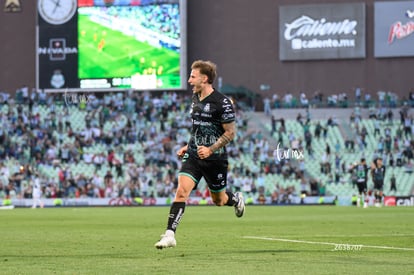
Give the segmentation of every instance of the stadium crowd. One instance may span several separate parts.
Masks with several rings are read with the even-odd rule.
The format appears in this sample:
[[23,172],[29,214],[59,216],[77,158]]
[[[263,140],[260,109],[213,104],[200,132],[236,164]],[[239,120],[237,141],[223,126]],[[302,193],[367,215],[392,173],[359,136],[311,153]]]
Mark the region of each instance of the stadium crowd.
[[[175,154],[177,148],[187,141],[191,124],[186,106],[190,99],[188,95],[179,96],[175,93],[165,93],[161,96],[152,96],[148,93],[121,93],[105,94],[102,98],[91,94],[76,102],[77,98],[34,92],[29,94],[27,86],[17,91],[16,98],[11,98],[4,92],[0,98],[2,129],[0,135],[2,143],[0,149],[1,169],[0,196],[31,198],[32,188],[31,181],[33,177],[41,178],[44,196],[48,198],[67,197],[167,197],[172,196],[176,183],[176,173],[180,164]],[[261,173],[277,172],[281,165],[274,165],[267,157],[270,149],[261,135],[248,134],[247,122],[242,111],[238,109],[237,113],[239,125],[238,141],[248,138],[247,143],[233,143],[228,149],[232,157],[237,157],[242,153],[249,151],[253,158],[261,160],[263,169],[259,175],[253,175],[249,168],[242,165],[232,167],[229,179],[231,185],[248,193],[264,192],[263,186],[256,186],[256,177],[259,185]],[[93,167],[93,176],[82,173],[74,173],[73,168],[80,164],[85,167]],[[73,121],[72,113],[84,113],[83,121]],[[57,171],[56,176],[41,172],[50,167]],[[201,196],[205,195],[206,190],[195,195]]]
[[[296,148],[305,152],[306,158],[316,160],[316,156],[320,157],[318,168],[309,161],[300,161],[301,171],[317,170],[321,173],[314,173],[307,178],[301,180],[300,190],[301,194],[314,196],[324,194],[326,184],[351,183],[355,188],[357,176],[354,168],[361,159],[366,158],[370,169],[376,159],[381,158],[386,166],[390,168],[396,168],[387,178],[386,186],[391,185],[390,189],[384,191],[388,194],[397,191],[396,173],[412,174],[413,170],[414,140],[414,117],[411,111],[414,104],[414,92],[399,102],[397,95],[390,92],[378,91],[378,98],[373,98],[368,94],[362,96],[361,90],[357,88],[355,99],[353,103],[354,108],[349,108],[350,103],[346,98],[346,94],[340,98],[345,101],[341,103],[336,101],[335,105],[331,105],[332,96],[328,97],[327,101],[323,102],[321,94],[316,93],[311,100],[306,100],[306,95],[302,93],[297,101],[291,94],[286,94],[281,102],[278,95],[274,95],[272,99],[264,98],[264,110],[266,115],[270,116],[270,132],[274,138],[283,144],[283,134],[286,133],[285,121],[284,117],[276,117],[272,111],[275,108],[296,106],[305,108],[305,115],[299,111],[296,117],[296,124],[300,124],[301,134],[289,132],[289,143],[292,147],[293,141],[297,140]],[[309,105],[317,106],[324,103],[328,106],[343,107],[352,110],[348,119],[344,118],[338,119],[334,113],[329,113],[323,121],[319,119],[312,120]],[[328,139],[328,133],[333,128],[340,128],[341,139]],[[319,145],[323,144],[324,148],[315,150],[315,140]],[[414,182],[400,182],[412,186]],[[307,169],[303,166],[313,166]],[[367,188],[373,188],[369,184]]]
[[[41,91],[29,91],[28,86],[24,86],[12,96],[5,92],[0,93],[0,121],[2,126],[0,130],[0,198],[31,198],[33,189],[32,182],[36,179],[40,179],[43,196],[47,198],[115,198],[119,197],[128,198],[142,197],[156,198],[173,196],[180,162],[174,152],[188,140],[191,123],[188,111],[190,95],[167,92],[157,95],[146,92],[101,93],[83,95],[47,94]],[[333,151],[327,143],[325,153],[322,157],[320,172],[331,176],[332,183],[306,175],[305,162],[275,158],[271,142],[263,132],[250,130],[248,117],[241,108],[236,108],[238,128],[237,138],[228,147],[230,158],[239,160],[231,164],[228,179],[229,187],[235,191],[243,191],[249,199],[257,203],[265,203],[267,197],[274,203],[290,203],[293,196],[304,194],[316,196],[326,195],[326,184],[339,182],[343,174],[349,173],[349,164],[341,163],[339,151],[344,145],[347,150],[356,150],[355,145],[363,152],[368,131],[360,121],[364,121],[357,107],[348,121],[354,131],[351,139],[344,144],[335,144]],[[377,154],[382,154],[387,165],[403,165],[413,163],[413,118],[407,106],[401,109],[401,126],[395,134],[385,128],[375,129],[374,136],[378,141]],[[339,122],[329,117],[323,126],[320,121],[313,121],[308,109],[306,115],[299,114],[296,121],[303,129],[303,136],[287,131],[284,118],[272,118],[270,133],[281,145],[306,152],[313,160],[313,139],[324,139],[332,127],[337,127]],[[301,185],[283,185],[275,182],[270,186],[264,182],[267,174],[281,174],[284,179],[295,178]],[[370,110],[370,119],[377,121],[392,120],[388,106]],[[205,186],[195,191],[194,196],[206,197],[209,193]],[[250,162],[257,164],[259,170],[248,167]],[[241,161],[246,155],[251,162]],[[272,110],[278,105],[272,104]]]

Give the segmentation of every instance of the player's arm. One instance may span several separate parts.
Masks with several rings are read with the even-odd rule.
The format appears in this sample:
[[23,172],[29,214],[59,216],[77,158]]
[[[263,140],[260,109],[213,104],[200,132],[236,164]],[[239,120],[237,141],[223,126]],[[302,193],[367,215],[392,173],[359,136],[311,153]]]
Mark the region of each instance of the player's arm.
[[222,148],[232,141],[234,138],[236,134],[236,125],[234,121],[233,122],[227,123],[223,123],[222,126],[224,130],[224,133],[218,138],[216,142],[209,147],[209,148],[212,154],[213,153],[218,150]]

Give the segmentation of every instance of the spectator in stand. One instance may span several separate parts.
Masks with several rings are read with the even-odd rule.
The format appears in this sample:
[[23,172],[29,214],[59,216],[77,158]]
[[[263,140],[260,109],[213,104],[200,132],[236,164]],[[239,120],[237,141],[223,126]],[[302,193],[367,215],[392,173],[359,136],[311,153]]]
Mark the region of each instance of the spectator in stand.
[[121,160],[115,157],[113,160],[113,164],[115,167],[117,180],[118,179],[123,177],[123,164]]
[[318,140],[319,140],[322,130],[322,126],[319,121],[318,121],[315,126],[314,135],[317,139]]
[[105,162],[105,158],[104,153],[100,152],[102,153],[95,154],[92,159],[93,162],[95,166],[95,170],[96,172],[101,170],[102,166]]
[[33,201],[32,208],[37,208],[38,203],[41,209],[44,207],[44,204],[41,198],[43,192],[42,191],[42,185],[40,177],[38,173],[35,173],[33,178],[32,179],[32,195]]
[[84,163],[88,165],[93,163],[93,156],[94,156],[92,152],[84,152],[83,155],[83,159]]
[[82,173],[80,174],[75,178],[77,187],[81,189],[80,190],[84,191],[87,184],[88,184],[88,180],[86,176]]
[[300,95],[300,99],[301,107],[308,107],[309,105],[309,100],[307,98],[305,93],[301,93]]
[[375,119],[374,122],[374,136],[375,138],[377,134],[380,135],[381,135],[380,129],[381,127],[380,128],[380,123],[378,119]]
[[279,108],[280,106],[280,102],[278,94],[274,93],[276,94],[273,94],[272,99],[272,108]]
[[64,144],[61,148],[59,153],[60,157],[61,163],[68,163],[70,159],[70,151],[69,146],[68,144]]
[[306,178],[302,178],[300,181],[300,194],[305,196],[305,197],[309,195],[310,194],[308,186],[308,182],[304,179]]
[[271,135],[273,136],[274,133],[276,133],[276,123],[277,121],[274,115],[272,115],[271,118]]
[[42,105],[46,105],[47,103],[47,96],[45,92],[43,90],[39,89],[38,91],[37,89],[38,94],[37,97],[39,101],[39,104]]
[[404,118],[404,134],[406,138],[411,137],[412,133],[413,117],[411,116],[406,115]]
[[277,184],[276,184],[274,189],[271,195],[271,203],[274,204],[278,204],[279,202],[279,188]]
[[2,181],[7,183],[8,180],[10,176],[10,170],[8,166],[7,166],[2,162],[0,162],[0,180],[2,180]]
[[130,182],[133,184],[139,184],[139,174],[138,167],[134,164],[130,164],[128,167],[127,173],[130,179]]
[[329,144],[330,143],[326,143],[325,152],[328,158],[330,158],[331,154],[331,148]]
[[362,96],[362,89],[358,87],[356,88],[355,89],[355,99],[358,104],[361,100]]
[[319,194],[319,185],[318,181],[314,178],[311,178],[309,182],[310,192],[309,196],[318,196]]
[[94,190],[95,197],[100,197],[100,198],[104,196],[104,191],[105,185],[104,178],[95,172],[91,179],[90,178],[90,183],[93,184],[94,189],[96,189],[98,190]]
[[112,169],[113,165],[113,162],[115,157],[115,153],[112,149],[108,151],[107,160],[107,164],[108,164],[110,169]]
[[364,107],[367,108],[370,106],[371,102],[371,95],[367,92],[365,93],[364,102]]
[[269,98],[267,97],[263,100],[264,108],[264,112],[266,116],[270,116],[271,114],[271,102]]
[[390,179],[390,192],[395,191],[393,192],[397,192],[397,187],[395,174],[393,174]]

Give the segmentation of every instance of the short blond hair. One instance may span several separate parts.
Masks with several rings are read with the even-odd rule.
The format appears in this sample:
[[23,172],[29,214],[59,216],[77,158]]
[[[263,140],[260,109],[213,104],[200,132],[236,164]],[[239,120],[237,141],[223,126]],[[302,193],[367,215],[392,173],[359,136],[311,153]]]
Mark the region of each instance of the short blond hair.
[[199,70],[201,74],[206,75],[208,78],[208,83],[211,84],[213,83],[216,77],[217,73],[216,68],[217,70],[217,68],[216,64],[210,61],[198,60],[196,61],[194,61],[191,67],[191,69],[197,69]]

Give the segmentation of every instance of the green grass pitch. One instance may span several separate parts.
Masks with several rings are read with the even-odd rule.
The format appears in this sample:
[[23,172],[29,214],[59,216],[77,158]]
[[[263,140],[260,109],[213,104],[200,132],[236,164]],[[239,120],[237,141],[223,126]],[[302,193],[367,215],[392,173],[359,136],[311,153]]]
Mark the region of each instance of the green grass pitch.
[[79,39],[78,44],[78,53],[79,57],[78,72],[79,79],[99,78],[128,77],[137,74],[151,73],[153,70],[162,81],[163,85],[159,88],[173,88],[180,87],[180,56],[177,52],[164,48],[157,48],[145,43],[140,42],[132,37],[93,22],[86,15],[79,15],[78,24]]
[[[176,235],[177,247],[160,250],[154,249],[154,245],[165,228],[169,207],[129,207],[75,208],[17,209],[0,211],[0,274],[239,274],[414,274],[414,209],[409,207],[379,208],[362,208],[326,206],[297,206],[285,207],[263,206],[249,206],[243,218],[235,218],[233,209],[229,207],[201,206],[188,206]],[[357,249],[350,245],[362,245]],[[354,249],[346,249],[346,245]]]

